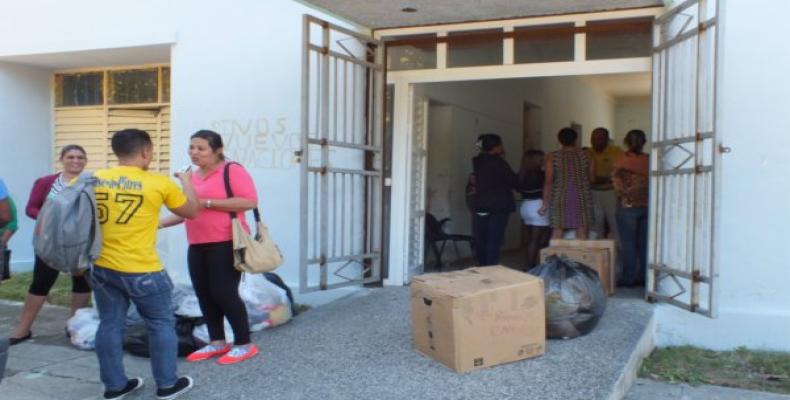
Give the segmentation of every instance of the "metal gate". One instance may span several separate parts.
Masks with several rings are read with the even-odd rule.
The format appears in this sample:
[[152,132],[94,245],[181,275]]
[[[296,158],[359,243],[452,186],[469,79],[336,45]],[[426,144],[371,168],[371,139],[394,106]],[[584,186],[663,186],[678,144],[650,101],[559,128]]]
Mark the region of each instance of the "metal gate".
[[653,123],[651,167],[650,231],[647,296],[649,300],[664,302],[711,317],[715,316],[715,294],[717,273],[714,268],[714,215],[716,196],[716,173],[721,153],[727,151],[717,142],[716,127],[716,114],[717,1],[687,0],[656,19],[655,42],[653,57]]
[[424,273],[425,261],[425,232],[427,171],[428,129],[429,100],[418,93],[413,93],[412,111],[411,118],[412,129],[409,180],[410,184],[409,197],[409,227],[408,256],[408,269],[406,282],[410,282],[413,277]]
[[298,155],[301,165],[300,292],[308,292],[381,281],[382,173],[384,72],[383,63],[383,46],[375,39],[305,14],[303,23],[302,134],[302,148]]

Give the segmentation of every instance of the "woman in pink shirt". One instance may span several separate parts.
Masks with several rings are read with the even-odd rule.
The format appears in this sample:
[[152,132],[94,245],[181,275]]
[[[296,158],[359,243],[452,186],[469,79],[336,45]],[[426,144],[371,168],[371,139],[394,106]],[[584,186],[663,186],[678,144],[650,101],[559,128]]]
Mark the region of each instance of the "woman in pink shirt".
[[[185,220],[178,217],[168,217],[162,221],[161,228],[185,222],[188,241],[188,263],[190,275],[202,313],[206,321],[211,342],[188,356],[187,360],[192,362],[206,360],[220,355],[218,364],[233,364],[255,356],[259,349],[250,342],[250,332],[247,311],[238,291],[241,274],[233,265],[232,227],[230,213],[237,212],[245,230],[250,231],[242,213],[257,206],[257,193],[252,178],[240,164],[226,161],[223,152],[222,137],[214,131],[202,130],[192,134],[189,151],[192,163],[199,168],[191,176],[196,193],[203,208],[195,219]],[[233,347],[225,341],[224,318],[228,319],[234,334]],[[224,169],[229,167],[229,179],[233,197],[228,198],[225,188]]]

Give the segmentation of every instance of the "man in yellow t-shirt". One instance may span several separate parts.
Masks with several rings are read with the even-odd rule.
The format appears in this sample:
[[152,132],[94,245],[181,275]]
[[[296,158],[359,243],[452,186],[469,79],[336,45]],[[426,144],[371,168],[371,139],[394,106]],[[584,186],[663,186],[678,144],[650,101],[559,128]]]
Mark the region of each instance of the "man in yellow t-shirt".
[[123,365],[123,337],[126,317],[130,302],[135,305],[146,324],[149,336],[152,372],[157,385],[157,397],[161,399],[173,399],[189,390],[194,384],[189,376],[178,377],[176,367],[178,344],[172,307],[172,283],[157,255],[155,245],[160,211],[163,205],[179,216],[191,218],[198,214],[199,206],[189,173],[178,174],[184,192],[168,177],[146,172],[153,157],[153,146],[148,133],[135,129],[127,129],[115,133],[112,138],[112,148],[119,160],[119,166],[95,172],[97,212],[102,229],[103,245],[101,253],[88,277],[93,289],[100,320],[96,338],[96,351],[99,362],[101,379],[105,387],[104,399],[118,399],[143,386],[142,378],[127,379]]
[[613,163],[623,152],[621,148],[611,143],[609,131],[602,127],[592,130],[591,141],[592,148],[590,152],[593,162],[595,174],[595,180],[591,186],[591,190],[594,210],[594,220],[592,228],[595,238],[602,239],[606,238],[606,226],[613,238],[617,239],[616,209],[617,201],[612,182]]

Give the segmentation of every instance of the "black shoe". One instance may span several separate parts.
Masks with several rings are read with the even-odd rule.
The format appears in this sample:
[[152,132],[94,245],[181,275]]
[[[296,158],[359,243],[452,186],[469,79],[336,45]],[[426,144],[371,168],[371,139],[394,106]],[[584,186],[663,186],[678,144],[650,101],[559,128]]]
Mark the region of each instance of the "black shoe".
[[32,338],[32,331],[29,331],[28,334],[22,337],[18,338],[9,338],[9,344],[12,346],[23,342],[28,340]]
[[192,378],[188,376],[183,376],[179,378],[174,386],[169,388],[159,388],[156,393],[157,399],[162,400],[169,400],[174,399],[189,391],[193,386],[194,383]]
[[108,390],[104,392],[103,398],[108,400],[115,399],[121,399],[138,389],[143,387],[144,383],[142,378],[137,377],[128,380],[126,386],[122,390],[116,391],[112,391]]

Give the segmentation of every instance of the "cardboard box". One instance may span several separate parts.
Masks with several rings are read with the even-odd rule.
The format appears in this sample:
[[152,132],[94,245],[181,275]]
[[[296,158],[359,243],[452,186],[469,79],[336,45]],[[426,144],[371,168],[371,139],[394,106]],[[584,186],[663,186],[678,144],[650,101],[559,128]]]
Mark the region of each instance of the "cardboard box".
[[413,343],[416,350],[459,372],[465,372],[542,355],[545,351],[546,329],[544,292],[542,279],[501,266],[471,268],[460,271],[422,275],[414,278],[411,284],[411,302]]
[[576,240],[552,239],[550,242],[550,246],[555,247],[570,247],[593,248],[599,248],[608,249],[610,256],[609,260],[611,275],[611,292],[613,295],[616,286],[617,274],[616,264],[618,255],[617,252],[617,246],[615,241],[610,239],[598,240]]
[[545,262],[548,257],[552,255],[557,255],[565,257],[577,262],[582,263],[590,267],[598,273],[602,288],[608,297],[614,294],[615,288],[614,275],[611,269],[609,249],[599,248],[569,247],[549,247],[541,250],[540,255],[541,262]]

